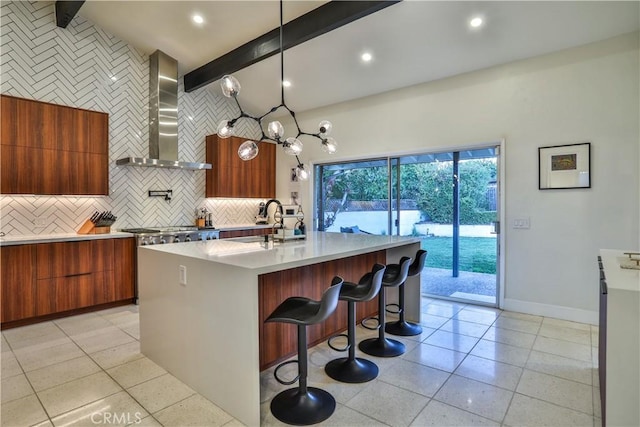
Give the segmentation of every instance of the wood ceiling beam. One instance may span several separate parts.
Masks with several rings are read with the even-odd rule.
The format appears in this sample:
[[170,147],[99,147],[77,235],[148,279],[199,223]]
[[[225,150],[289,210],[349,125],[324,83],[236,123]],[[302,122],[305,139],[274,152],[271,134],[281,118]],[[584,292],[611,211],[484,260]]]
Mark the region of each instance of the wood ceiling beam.
[[55,7],[56,25],[62,28],[66,28],[77,13],[85,1],[62,1],[60,0],[55,2]]
[[[283,49],[285,50],[321,35],[399,2],[400,0],[394,1],[331,1],[283,25]],[[191,92],[219,79],[226,74],[230,74],[279,53],[279,26],[265,34],[184,75],[185,92]]]

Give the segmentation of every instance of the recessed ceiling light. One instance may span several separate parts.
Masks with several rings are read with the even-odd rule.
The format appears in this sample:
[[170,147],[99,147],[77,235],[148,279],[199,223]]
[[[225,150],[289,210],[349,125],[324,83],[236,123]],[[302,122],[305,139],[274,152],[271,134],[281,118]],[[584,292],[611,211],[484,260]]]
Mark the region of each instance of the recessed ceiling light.
[[361,57],[362,61],[366,62],[370,62],[372,59],[372,54],[368,52],[366,52],[361,55]]
[[284,88],[285,87],[289,87],[291,86],[291,82],[287,80],[283,80],[282,84]]
[[473,28],[477,28],[483,25],[483,19],[480,17],[474,17],[469,21],[469,25]]
[[200,15],[199,14],[195,14],[192,16],[192,20],[197,24],[201,24],[204,22],[204,18]]

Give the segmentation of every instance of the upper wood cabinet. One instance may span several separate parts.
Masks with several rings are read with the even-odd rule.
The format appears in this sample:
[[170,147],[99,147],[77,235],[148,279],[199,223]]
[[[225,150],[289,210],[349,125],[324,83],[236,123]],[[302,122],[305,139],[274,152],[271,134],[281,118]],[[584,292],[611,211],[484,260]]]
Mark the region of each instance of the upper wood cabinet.
[[206,139],[206,161],[212,164],[212,169],[206,171],[206,197],[255,198],[275,198],[275,174],[276,144],[259,142],[259,153],[257,157],[249,161],[244,161],[240,159],[237,153],[240,146],[247,138],[232,137],[224,139],[214,135],[208,135]]
[[0,153],[1,157],[0,192],[6,194],[78,195],[108,195],[108,114],[2,95],[1,100],[1,128]]

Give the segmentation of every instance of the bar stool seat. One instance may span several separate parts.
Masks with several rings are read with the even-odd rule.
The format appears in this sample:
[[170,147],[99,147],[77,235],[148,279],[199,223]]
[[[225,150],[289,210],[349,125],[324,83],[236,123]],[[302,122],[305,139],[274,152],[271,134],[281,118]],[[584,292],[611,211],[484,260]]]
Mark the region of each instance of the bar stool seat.
[[377,295],[381,287],[385,266],[380,264],[375,264],[371,272],[364,275],[357,284],[349,282],[344,283],[340,292],[339,300],[347,301],[348,329],[347,336],[348,342],[346,348],[337,348],[332,345],[332,339],[339,337],[344,337],[344,334],[335,335],[328,340],[328,346],[337,351],[348,351],[348,357],[338,358],[331,361],[325,366],[325,373],[335,380],[350,383],[361,383],[373,380],[377,377],[379,370],[376,364],[368,360],[355,357],[356,339],[355,329],[356,315],[355,303],[369,301]]
[[[387,322],[385,326],[385,331],[393,335],[402,336],[413,336],[422,334],[422,327],[418,324],[405,321],[405,281],[399,285],[399,295],[398,304],[388,304],[387,307],[395,306],[398,310],[391,310],[387,308],[387,312],[399,315],[399,320],[391,322]],[[421,249],[417,251],[413,263],[409,266],[408,277],[412,277],[421,273],[424,268],[427,255],[427,251]],[[390,271],[390,274],[399,274],[400,269],[400,265],[396,264],[387,265],[387,271]]]
[[385,337],[385,312],[386,308],[385,299],[385,288],[390,287],[397,287],[406,280],[411,262],[411,257],[402,257],[399,263],[399,269],[390,271],[385,270],[382,281],[382,286],[379,292],[378,297],[379,302],[378,307],[378,324],[376,328],[371,328],[364,323],[369,319],[363,320],[362,325],[370,329],[378,329],[378,337],[364,340],[360,342],[359,349],[363,352],[370,355],[381,357],[395,357],[404,353],[406,349],[404,344],[396,340],[390,339]]
[[[333,278],[331,286],[325,290],[320,301],[316,301],[302,297],[290,297],[280,304],[265,321],[295,324],[298,330],[298,360],[284,362],[277,366],[274,372],[275,379],[282,384],[289,385],[298,381],[298,387],[285,390],[281,392],[272,399],[270,407],[273,415],[282,422],[295,425],[307,425],[319,423],[330,417],[335,410],[336,402],[331,394],[321,389],[307,386],[308,365],[306,327],[326,320],[336,309],[340,292],[343,282],[342,278],[337,276]],[[282,367],[292,363],[298,363],[298,376],[291,381],[285,381],[278,377],[278,372]]]

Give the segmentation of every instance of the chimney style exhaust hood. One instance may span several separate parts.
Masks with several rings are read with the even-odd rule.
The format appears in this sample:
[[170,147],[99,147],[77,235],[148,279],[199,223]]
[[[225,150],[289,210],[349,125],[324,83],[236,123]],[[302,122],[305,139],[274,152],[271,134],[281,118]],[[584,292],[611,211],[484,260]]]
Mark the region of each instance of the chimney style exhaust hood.
[[206,163],[186,162],[178,161],[178,75],[177,61],[159,50],[157,50],[150,56],[149,91],[149,158],[129,157],[116,160],[116,165],[155,167],[197,170],[211,169],[213,165]]

